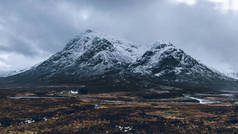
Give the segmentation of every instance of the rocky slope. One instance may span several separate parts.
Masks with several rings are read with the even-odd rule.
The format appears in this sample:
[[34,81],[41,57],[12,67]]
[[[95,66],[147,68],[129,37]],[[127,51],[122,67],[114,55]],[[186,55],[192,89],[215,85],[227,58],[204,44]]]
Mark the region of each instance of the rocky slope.
[[226,73],[228,77],[230,77],[238,80],[238,73],[232,72],[234,73]]
[[87,30],[71,40],[62,51],[58,52],[47,60],[25,72],[12,76],[0,80],[1,86],[25,86],[54,85],[63,84],[67,85],[71,84],[82,85],[87,85],[85,86],[100,89],[110,89],[125,88],[130,89],[155,87],[161,84],[190,88],[223,89],[236,89],[237,82],[235,80],[215,72],[204,65],[198,62],[193,58],[171,44],[160,43],[156,42],[151,49],[142,51],[135,44],[125,41],[119,40],[113,37],[98,33],[91,30]]
[[124,72],[131,63],[135,62],[137,57],[139,56],[138,49],[135,45],[129,42],[115,39],[115,38],[104,34],[95,32],[90,30],[87,30],[71,40],[66,46],[63,50],[57,53],[44,62],[37,66],[27,71],[17,75],[13,76],[7,78],[7,84],[12,85],[20,83],[20,85],[25,84],[64,84],[87,84],[91,83],[94,85],[105,83],[101,85],[109,84],[111,86],[115,84],[120,82],[124,78],[121,78],[122,72]]
[[196,60],[190,56],[186,54],[183,50],[177,48],[171,44],[167,44],[156,42],[151,49],[145,52],[143,56],[138,59],[135,63],[131,65],[131,70],[139,75],[143,76],[148,75],[152,77],[153,81],[163,83],[170,85],[185,87],[208,88],[216,88],[221,89],[230,88],[234,86],[230,86],[236,84],[235,80],[215,71],[212,70],[206,66],[200,63]]
[[18,74],[23,72],[29,69],[18,69],[16,70],[4,71],[0,71],[0,77],[6,77]]

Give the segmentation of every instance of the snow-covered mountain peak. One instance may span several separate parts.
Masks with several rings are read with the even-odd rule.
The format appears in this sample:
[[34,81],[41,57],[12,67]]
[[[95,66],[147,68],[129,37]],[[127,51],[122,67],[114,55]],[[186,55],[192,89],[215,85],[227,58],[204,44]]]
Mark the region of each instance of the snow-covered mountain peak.
[[152,48],[144,53],[144,55],[137,61],[142,60],[147,61],[145,62],[152,65],[157,63],[161,61],[163,58],[168,57],[178,58],[179,55],[180,57],[185,53],[182,50],[178,49],[172,44],[167,44],[159,42],[155,42],[152,46]]
[[61,51],[57,53],[41,64],[33,69],[42,72],[48,77],[46,78],[55,77],[58,75],[66,75],[68,76],[77,75],[88,77],[99,75],[109,72],[113,70],[115,71],[119,71],[124,69],[132,63],[138,58],[138,48],[132,43],[123,40],[119,40],[111,36],[104,34],[92,31],[93,30],[87,30],[77,36],[67,43],[65,48]]
[[101,87],[104,89],[117,87],[121,89],[124,88],[147,87],[145,88],[156,86],[159,84],[163,84],[175,86],[190,87],[195,88],[200,87],[201,89],[205,88],[224,89],[236,88],[236,81],[212,70],[187,54],[182,50],[177,48],[170,43],[160,42],[155,42],[150,50],[147,49],[137,48],[135,43],[131,43],[102,33],[95,32],[91,30],[86,30],[69,41],[64,49],[50,57],[49,59],[34,67],[22,73],[5,78],[0,85],[18,85],[31,83],[36,84],[80,84],[97,89]]
[[152,45],[152,49],[163,49],[168,48],[166,49],[170,48],[174,48],[176,47],[172,44],[168,42],[162,41],[157,41]]
[[149,50],[139,59],[137,61],[133,66],[134,68],[134,72],[145,74],[153,75],[156,77],[161,77],[166,75],[175,76],[175,75],[183,77],[190,75],[192,76],[197,75],[211,76],[213,72],[208,68],[205,65],[201,64],[196,60],[187,54],[182,50],[177,48],[172,44],[168,44],[157,42],[156,42],[150,50]]
[[86,32],[84,33],[90,33],[95,31],[92,31],[94,30],[88,29],[84,31]]
[[79,55],[86,51],[91,49],[91,50],[99,52],[104,51],[111,51],[109,52],[117,51],[124,55],[128,56],[134,60],[138,57],[138,53],[137,52],[138,50],[137,45],[134,44],[130,42],[123,40],[119,40],[112,36],[107,35],[103,33],[96,32],[91,30],[85,30],[87,31],[83,32],[71,40],[66,46],[63,51],[66,51],[72,53],[74,52],[78,54],[76,55]]
[[185,53],[181,50],[176,48],[173,44],[169,43],[160,42],[156,42],[151,46],[153,47],[144,54],[146,54],[151,53],[151,57],[152,57],[156,58],[154,59],[157,60],[162,56],[174,56],[178,53],[183,54],[181,53]]

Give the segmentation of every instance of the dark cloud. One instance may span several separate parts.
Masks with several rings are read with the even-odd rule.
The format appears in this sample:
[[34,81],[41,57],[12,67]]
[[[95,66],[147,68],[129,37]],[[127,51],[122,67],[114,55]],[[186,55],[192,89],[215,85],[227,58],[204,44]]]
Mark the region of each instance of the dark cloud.
[[230,66],[238,72],[238,55],[236,51],[238,50],[238,40],[236,36],[238,32],[238,28],[236,24],[238,21],[238,13],[233,12],[223,13],[218,10],[214,9],[214,4],[205,0],[199,0],[196,5],[190,6],[171,2],[176,0],[43,0],[39,1],[33,0],[23,0],[19,1],[7,0],[1,0],[0,5],[0,51],[8,52],[12,52],[31,57],[40,57],[44,58],[58,51],[63,48],[65,44],[70,38],[88,28],[114,35],[123,38],[148,46],[157,40],[166,40],[173,43],[201,61],[209,65],[217,68],[227,70]]

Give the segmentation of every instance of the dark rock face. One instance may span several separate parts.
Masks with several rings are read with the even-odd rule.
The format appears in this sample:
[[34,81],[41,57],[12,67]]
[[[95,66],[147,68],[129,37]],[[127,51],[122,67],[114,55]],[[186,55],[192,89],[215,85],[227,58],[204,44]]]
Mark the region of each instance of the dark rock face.
[[0,79],[0,86],[27,86],[61,84],[81,84],[97,88],[101,87],[102,88],[115,89],[126,88],[130,89],[154,87],[163,84],[191,88],[226,89],[235,89],[237,84],[235,80],[227,77],[212,70],[200,63],[184,52],[171,44],[160,43],[156,42],[150,50],[145,51],[143,55],[139,53],[139,49],[133,44],[126,41],[118,40],[112,37],[89,30],[72,39],[63,50],[57,53],[39,65],[19,74],[5,78]]

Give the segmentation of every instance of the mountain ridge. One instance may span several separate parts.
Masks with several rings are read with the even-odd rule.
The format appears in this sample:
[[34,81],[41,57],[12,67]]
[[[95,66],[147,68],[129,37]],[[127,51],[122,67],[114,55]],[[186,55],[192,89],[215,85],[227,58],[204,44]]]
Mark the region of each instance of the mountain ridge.
[[66,84],[79,84],[89,86],[96,88],[111,88],[109,89],[118,88],[150,88],[162,84],[192,88],[200,87],[198,88],[219,89],[237,89],[237,81],[233,79],[219,74],[200,63],[180,49],[177,49],[173,44],[169,43],[170,44],[155,42],[151,49],[141,51],[136,45],[127,41],[119,40],[113,37],[100,33],[95,32],[91,30],[87,30],[80,34],[67,43],[64,49],[52,56],[47,60],[29,70],[16,75],[5,78],[0,81],[1,85],[11,86],[22,85],[26,86],[35,85]]

